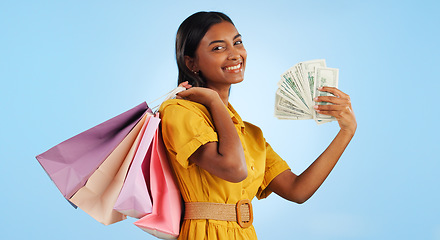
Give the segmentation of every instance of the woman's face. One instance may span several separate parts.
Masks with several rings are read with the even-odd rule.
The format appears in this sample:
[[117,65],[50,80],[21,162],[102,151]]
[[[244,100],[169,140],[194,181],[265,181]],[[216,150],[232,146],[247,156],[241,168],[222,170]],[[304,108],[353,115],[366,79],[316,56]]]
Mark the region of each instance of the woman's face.
[[247,53],[243,45],[241,36],[233,24],[225,21],[211,26],[201,41],[196,51],[196,55],[193,61],[192,70],[201,72],[206,82],[206,87],[212,87],[217,88],[223,85],[228,86],[231,84],[242,82],[244,78],[244,73]]

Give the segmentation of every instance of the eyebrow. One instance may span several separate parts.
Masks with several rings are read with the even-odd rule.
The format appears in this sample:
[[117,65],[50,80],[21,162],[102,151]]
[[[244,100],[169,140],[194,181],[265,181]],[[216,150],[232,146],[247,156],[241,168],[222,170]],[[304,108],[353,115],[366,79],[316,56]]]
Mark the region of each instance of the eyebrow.
[[[223,40],[215,40],[211,42],[210,42],[208,46],[209,46],[216,43],[222,43],[226,41]],[[234,36],[233,40],[237,38],[241,37],[241,34],[236,34],[238,35]]]

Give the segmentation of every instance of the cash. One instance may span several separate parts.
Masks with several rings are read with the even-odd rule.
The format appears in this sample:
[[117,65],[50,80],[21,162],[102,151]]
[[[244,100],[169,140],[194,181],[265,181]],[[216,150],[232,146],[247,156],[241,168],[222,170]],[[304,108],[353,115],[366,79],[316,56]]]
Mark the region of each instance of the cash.
[[[325,59],[319,59],[299,63],[290,68],[281,75],[281,80],[277,83],[278,87],[275,98],[275,116],[279,119],[302,120],[309,119],[313,119],[319,124],[337,120],[334,117],[327,115],[317,113],[313,107],[313,106],[317,104],[313,99],[318,96],[332,96],[331,93],[316,90],[322,86],[338,87],[338,78],[339,70],[335,68],[330,68],[326,67]],[[321,102],[318,104],[330,104],[332,103]]]

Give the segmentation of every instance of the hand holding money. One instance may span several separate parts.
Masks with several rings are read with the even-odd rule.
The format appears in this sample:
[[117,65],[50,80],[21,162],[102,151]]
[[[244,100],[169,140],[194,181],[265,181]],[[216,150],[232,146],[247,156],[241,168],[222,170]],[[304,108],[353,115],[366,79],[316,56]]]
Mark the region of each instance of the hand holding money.
[[349,95],[336,88],[332,87],[323,87],[318,91],[330,93],[334,96],[319,96],[314,99],[315,102],[324,102],[330,104],[320,105],[315,105],[314,108],[316,112],[320,114],[334,117],[338,122],[341,130],[346,131],[353,135],[356,130],[357,124],[354,113],[352,109],[351,102]]
[[[318,91],[317,89],[324,86],[337,87],[338,83],[338,69],[332,68],[327,68],[324,59],[320,59],[298,63],[289,69],[281,75],[281,79],[278,83],[278,89],[276,93],[275,108],[275,116],[280,119],[291,119],[296,120],[313,119],[319,124],[337,120],[333,117],[328,115],[317,113],[314,108],[315,102],[313,100],[315,97],[329,95],[328,93]],[[330,103],[322,103],[326,105]]]
[[349,97],[348,95],[337,89],[338,85],[338,78],[339,70],[335,68],[327,68],[324,59],[300,62],[282,74],[281,79],[278,83],[279,88],[276,93],[275,108],[275,116],[280,119],[292,119],[296,120],[307,119],[314,119],[319,124],[337,120],[342,128],[353,128],[352,123],[356,124]]

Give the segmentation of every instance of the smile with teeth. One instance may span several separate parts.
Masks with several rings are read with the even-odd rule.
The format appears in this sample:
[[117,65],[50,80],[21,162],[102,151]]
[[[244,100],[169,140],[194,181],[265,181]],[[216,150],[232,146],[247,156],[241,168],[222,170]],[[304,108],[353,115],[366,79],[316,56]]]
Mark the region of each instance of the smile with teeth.
[[225,67],[224,69],[228,71],[232,71],[237,70],[241,68],[241,64],[241,63],[234,66]]

